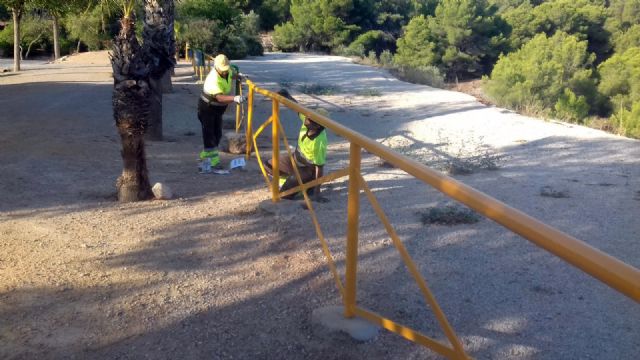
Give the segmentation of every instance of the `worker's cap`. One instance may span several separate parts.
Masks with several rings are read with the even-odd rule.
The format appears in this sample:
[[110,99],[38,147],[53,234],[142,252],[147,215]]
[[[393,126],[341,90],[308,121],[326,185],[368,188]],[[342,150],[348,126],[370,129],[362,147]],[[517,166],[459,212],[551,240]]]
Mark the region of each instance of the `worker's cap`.
[[221,72],[224,72],[229,71],[230,66],[229,61],[229,60],[226,55],[222,54],[220,54],[215,57],[214,62],[214,68]]

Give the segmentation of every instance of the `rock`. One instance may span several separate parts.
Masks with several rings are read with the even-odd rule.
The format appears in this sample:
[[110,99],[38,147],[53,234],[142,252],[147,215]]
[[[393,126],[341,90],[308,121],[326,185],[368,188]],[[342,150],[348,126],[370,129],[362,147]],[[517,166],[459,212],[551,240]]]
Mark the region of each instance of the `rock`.
[[235,154],[244,154],[246,151],[246,146],[245,135],[241,133],[238,134],[234,132],[228,132],[223,135],[219,145],[221,151],[230,153]]
[[167,200],[172,199],[173,195],[171,188],[166,184],[161,183],[157,183],[152,187],[152,191],[156,199],[158,199]]

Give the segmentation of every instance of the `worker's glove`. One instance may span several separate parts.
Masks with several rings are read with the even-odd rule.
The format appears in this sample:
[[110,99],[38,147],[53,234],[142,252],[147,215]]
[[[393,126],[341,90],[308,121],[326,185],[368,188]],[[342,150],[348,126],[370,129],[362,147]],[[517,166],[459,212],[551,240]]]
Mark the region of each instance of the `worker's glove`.
[[242,104],[243,103],[247,100],[246,96],[236,95],[235,97],[234,95],[233,101],[238,104]]

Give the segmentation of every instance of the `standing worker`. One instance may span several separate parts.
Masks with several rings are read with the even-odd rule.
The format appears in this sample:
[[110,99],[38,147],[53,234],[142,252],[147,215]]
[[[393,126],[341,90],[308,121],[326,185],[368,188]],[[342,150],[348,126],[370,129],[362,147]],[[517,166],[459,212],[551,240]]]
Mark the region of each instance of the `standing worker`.
[[222,134],[222,117],[228,105],[232,103],[242,104],[246,99],[246,97],[237,95],[236,96],[230,95],[232,86],[235,79],[241,79],[237,66],[231,66],[227,57],[223,54],[218,54],[214,60],[214,67],[207,76],[204,83],[203,90],[198,103],[198,118],[201,123],[204,149],[199,156],[201,162],[199,167],[202,173],[210,172],[212,167],[220,167],[220,160],[218,151],[218,147]]
[[[328,143],[326,132],[324,127],[299,112],[298,116],[302,123],[299,132],[297,145],[293,153],[293,157],[300,174],[302,182],[305,183],[319,178],[323,176],[323,170],[326,160],[327,147]],[[298,186],[298,182],[296,178],[294,170],[287,153],[280,155],[279,161],[280,183],[280,192],[285,191]],[[312,196],[312,200],[320,202],[325,202],[329,200],[320,196],[320,185],[318,185],[308,190],[308,194]],[[294,102],[297,102],[286,89],[281,89],[278,94]],[[266,162],[266,170],[272,176],[272,158]],[[328,112],[322,108],[314,110],[324,116],[328,116]],[[283,197],[286,199],[293,199],[297,194],[293,194]]]

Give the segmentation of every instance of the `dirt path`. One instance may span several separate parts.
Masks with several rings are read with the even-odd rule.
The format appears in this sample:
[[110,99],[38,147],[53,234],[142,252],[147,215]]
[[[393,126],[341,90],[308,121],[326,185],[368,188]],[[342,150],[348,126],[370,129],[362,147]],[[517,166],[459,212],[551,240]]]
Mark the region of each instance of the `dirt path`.
[[[151,179],[169,184],[177,195],[175,200],[120,205],[114,201],[114,183],[121,170],[118,139],[112,120],[110,68],[104,53],[69,58],[67,62],[35,66],[18,75],[0,73],[0,358],[177,359],[412,359],[437,358],[433,353],[386,331],[371,343],[358,343],[345,336],[326,334],[311,324],[312,310],[341,302],[318,243],[297,202],[285,203],[277,216],[268,210],[269,197],[255,163],[229,176],[197,175],[195,160],[201,141],[195,107],[199,90],[186,64],[178,66],[173,93],[165,95],[165,141],[148,143],[147,150]],[[354,64],[340,57],[275,54],[237,62],[261,87],[288,87],[308,106],[322,106],[331,111],[331,117],[410,156],[443,170],[455,170],[460,163],[473,165],[471,173],[456,178],[640,268],[640,143],[577,126],[539,121],[480,104],[467,95],[399,82],[383,71]],[[375,159],[365,156],[363,171],[472,357],[483,359],[634,359],[640,346],[640,311],[635,303],[488,220],[459,226],[423,225],[420,218],[431,207],[448,203],[441,195],[396,170],[379,166]],[[442,334],[369,206],[362,202],[359,295],[362,305],[441,340]],[[344,253],[346,182],[335,182],[326,193],[331,202],[317,205],[323,228],[342,271]],[[345,166],[347,145],[331,134],[330,169]],[[290,135],[296,134],[296,117],[284,111],[284,123]],[[266,119],[269,102],[257,102],[257,119]],[[486,163],[493,162],[499,169],[490,172]],[[235,156],[223,154],[225,164]]]

